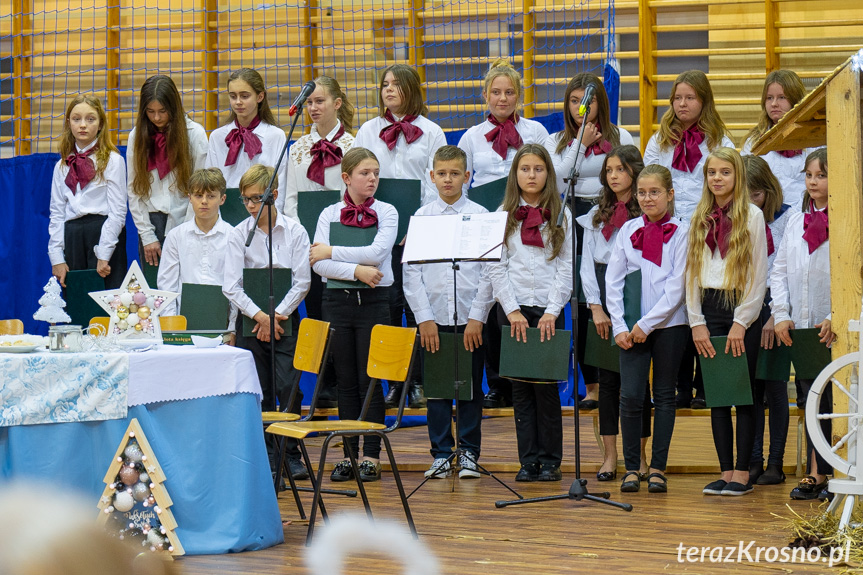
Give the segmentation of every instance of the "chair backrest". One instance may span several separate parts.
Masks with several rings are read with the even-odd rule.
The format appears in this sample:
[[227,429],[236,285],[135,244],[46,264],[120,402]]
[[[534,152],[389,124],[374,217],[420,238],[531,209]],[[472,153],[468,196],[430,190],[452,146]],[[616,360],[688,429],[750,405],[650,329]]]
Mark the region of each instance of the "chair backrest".
[[93,326],[94,324],[102,327],[104,331],[100,333],[100,331],[95,326],[88,328],[88,333],[95,336],[100,335],[107,335],[110,322],[110,318],[108,317],[97,316],[92,318],[91,319],[88,325]]
[[187,329],[187,319],[181,315],[175,315],[173,316],[161,316],[159,317],[161,329],[165,331],[183,331]]
[[417,328],[407,328],[384,325],[375,325],[372,330],[367,371],[368,375],[372,378],[401,382],[405,381],[408,376],[413,356],[416,338]]
[[24,331],[24,325],[22,321],[18,319],[9,319],[5,320],[0,320],[0,335],[21,335]]
[[306,317],[302,319],[297,330],[297,339],[293,362],[295,369],[311,373],[318,374],[322,366],[322,362],[327,344],[330,331],[330,323]]

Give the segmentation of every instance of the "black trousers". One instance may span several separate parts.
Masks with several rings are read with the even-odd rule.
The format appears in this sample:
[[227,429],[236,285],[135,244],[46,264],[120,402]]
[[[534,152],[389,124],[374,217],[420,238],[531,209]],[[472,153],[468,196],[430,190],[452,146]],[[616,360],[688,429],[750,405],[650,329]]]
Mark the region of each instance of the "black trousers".
[[[333,340],[331,346],[338,390],[338,407],[340,419],[355,420],[359,418],[365,397],[371,381],[367,372],[371,333],[375,324],[389,324],[390,287],[378,287],[365,289],[323,289],[322,310],[324,320],[329,322],[334,330]],[[366,421],[382,424],[386,418],[382,389],[378,384],[374,389]],[[364,436],[363,455],[376,460],[380,455],[380,438],[375,436]],[[350,437],[345,440],[345,455],[349,448],[355,456],[359,452],[359,437]]]
[[[736,460],[734,455],[735,437],[730,406],[711,408],[711,423],[714,442],[720,464],[720,468],[723,472],[732,470],[749,471],[755,432],[755,405],[736,406],[737,431],[736,436]],[[723,294],[721,290],[707,289],[702,292],[702,309],[710,336],[727,336],[733,324],[733,316],[734,310],[723,301]],[[747,358],[750,382],[753,389],[753,398],[758,349],[760,345],[761,322],[759,317],[746,331],[744,337],[744,345]],[[724,354],[724,349],[715,351]]]
[[[819,413],[832,413],[833,409],[833,400],[832,385],[828,385],[821,397],[819,405]],[[815,455],[818,475],[829,475],[833,473],[832,465],[831,467],[819,452],[815,451]],[[811,467],[811,462],[810,458],[814,449],[811,438],[810,431],[807,426],[806,432],[807,450],[806,454],[808,466],[804,473],[808,474]],[[831,420],[825,419],[820,422],[821,431],[825,438],[831,438],[832,434],[832,425]],[[804,379],[799,380],[800,387],[803,391],[803,396],[807,397],[814,380]]]
[[[90,214],[75,219],[66,221],[64,225],[64,256],[70,271],[92,269],[97,269],[98,259],[94,251],[94,247],[99,244],[102,228],[108,216],[94,214]],[[113,289],[120,286],[127,271],[126,233],[125,226],[118,237],[117,243],[109,262],[111,272],[104,280],[106,289]]]
[[[558,385],[554,382],[537,383],[511,380],[513,403],[520,465],[548,465],[559,467],[562,460],[563,448],[561,406]],[[546,308],[522,306],[521,312],[527,320],[530,327],[536,327]],[[498,319],[505,337],[510,337],[507,328],[510,324],[502,308],[498,308]],[[564,329],[564,319],[561,313],[555,323],[556,329]]]
[[[297,331],[300,320],[299,312],[295,311],[291,316],[291,334],[282,334],[274,346],[276,376],[275,387],[280,411],[286,408],[293,413],[300,414],[303,394],[299,388],[293,405],[287,406],[292,389],[299,384],[301,373],[293,367],[293,361],[297,338]],[[276,406],[273,396],[273,386],[271,376],[271,363],[270,358],[271,342],[262,342],[253,336],[249,337],[243,335],[243,314],[239,313],[236,325],[236,347],[251,351],[263,393],[262,407],[266,410],[275,410]],[[270,457],[271,469],[275,471],[275,459],[278,454],[276,438],[267,434],[267,449]],[[287,439],[286,453],[289,457],[299,459],[301,455],[297,440]]]
[[[787,382],[776,380],[756,380],[754,402],[756,413],[756,420],[755,435],[751,464],[758,466],[763,465],[763,451],[765,424],[765,401],[769,410],[769,421],[770,443],[767,463],[782,466],[783,463],[789,425],[789,399],[787,387]],[[771,314],[769,304],[769,289],[761,314],[762,325],[769,320]]]
[[502,378],[499,374],[501,339],[501,325],[499,319],[501,312],[500,304],[495,302],[489,313],[488,319],[483,329],[483,338],[486,343],[485,370],[489,393],[496,392],[510,402],[512,398],[512,387],[510,379]]
[[[584,303],[579,302],[577,308],[578,315],[576,324],[578,332],[578,340],[577,353],[578,363],[585,385],[600,382],[598,368],[585,364],[586,337],[590,312],[589,307]],[[579,217],[588,213],[595,204],[590,200],[582,198],[575,198],[575,217]],[[573,221],[576,237],[576,256],[582,256],[582,251],[584,229]],[[581,280],[579,276],[576,287],[577,300],[581,298]],[[600,288],[604,291],[604,268],[603,271],[603,280]],[[581,266],[575,271],[578,275]],[[577,310],[572,310],[574,314]]]

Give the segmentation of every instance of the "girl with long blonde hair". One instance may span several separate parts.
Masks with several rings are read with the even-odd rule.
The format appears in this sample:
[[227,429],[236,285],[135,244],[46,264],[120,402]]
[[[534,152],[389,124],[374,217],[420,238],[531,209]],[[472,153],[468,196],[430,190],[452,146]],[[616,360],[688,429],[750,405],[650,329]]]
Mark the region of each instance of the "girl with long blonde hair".
[[[704,163],[704,182],[703,193],[690,222],[686,280],[687,290],[686,303],[693,340],[698,354],[703,358],[713,358],[718,354],[746,355],[749,372],[749,385],[753,387],[761,332],[760,312],[766,289],[767,273],[767,244],[764,220],[761,209],[750,203],[741,156],[734,149],[722,147],[712,152]],[[722,474],[722,478],[707,485],[702,492],[712,495],[745,495],[753,490],[749,475],[755,425],[755,407],[750,405],[736,405],[736,462],[734,458],[735,433],[732,422],[730,406],[712,407],[711,414],[713,436]],[[714,349],[710,337],[727,336],[725,349]]]

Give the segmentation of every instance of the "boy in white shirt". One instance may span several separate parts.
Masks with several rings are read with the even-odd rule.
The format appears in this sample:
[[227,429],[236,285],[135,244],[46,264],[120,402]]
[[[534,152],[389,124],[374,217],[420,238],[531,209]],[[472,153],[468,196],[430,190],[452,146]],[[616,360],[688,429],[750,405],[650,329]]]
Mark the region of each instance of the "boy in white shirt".
[[[463,333],[465,349],[472,352],[472,400],[459,402],[459,445],[464,451],[458,462],[461,468],[459,478],[476,478],[480,476],[476,463],[480,455],[481,423],[483,402],[482,381],[483,365],[482,336],[483,326],[493,303],[491,285],[482,274],[484,264],[477,262],[462,262],[458,271],[457,298],[459,324],[456,328],[458,333]],[[423,348],[431,354],[440,350],[439,330],[453,332],[452,271],[450,264],[436,263],[419,265],[404,264],[403,277],[405,298],[416,318]],[[416,212],[416,216],[425,216],[487,213],[485,208],[467,199],[462,193],[463,184],[470,179],[465,152],[456,146],[443,146],[435,153],[431,178],[437,188],[438,198],[422,207]],[[428,431],[434,460],[425,477],[445,478],[450,472],[449,457],[455,444],[452,435],[452,399],[427,399]]]
[[[190,201],[195,217],[169,231],[165,238],[157,281],[158,289],[180,293],[184,283],[215,285],[223,285],[225,253],[228,235],[233,227],[220,218],[219,207],[224,204],[226,197],[226,181],[218,168],[196,170],[189,179]],[[175,315],[179,313],[181,298],[177,298],[162,315]]]

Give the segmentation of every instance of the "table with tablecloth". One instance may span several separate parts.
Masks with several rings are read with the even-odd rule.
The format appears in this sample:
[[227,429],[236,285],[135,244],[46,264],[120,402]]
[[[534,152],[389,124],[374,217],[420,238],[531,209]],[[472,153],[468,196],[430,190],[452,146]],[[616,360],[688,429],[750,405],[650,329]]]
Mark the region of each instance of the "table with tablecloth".
[[[94,518],[99,498],[105,487],[104,476],[131,418],[137,418],[167,478],[163,484],[174,502],[171,510],[178,524],[176,533],[188,554],[209,554],[261,549],[283,542],[282,525],[271,478],[260,416],[261,389],[250,352],[227,346],[205,350],[188,346],[163,346],[142,353],[0,354],[0,392],[18,377],[29,380],[27,389],[48,392],[62,375],[86,368],[108,378],[97,378],[104,386],[122,388],[121,383],[112,381],[110,370],[120,382],[127,376],[126,416],[118,419],[0,426],[0,483],[14,479],[37,479],[80,490],[93,498]],[[67,417],[68,407],[58,416]],[[122,374],[126,361],[128,376]]]

